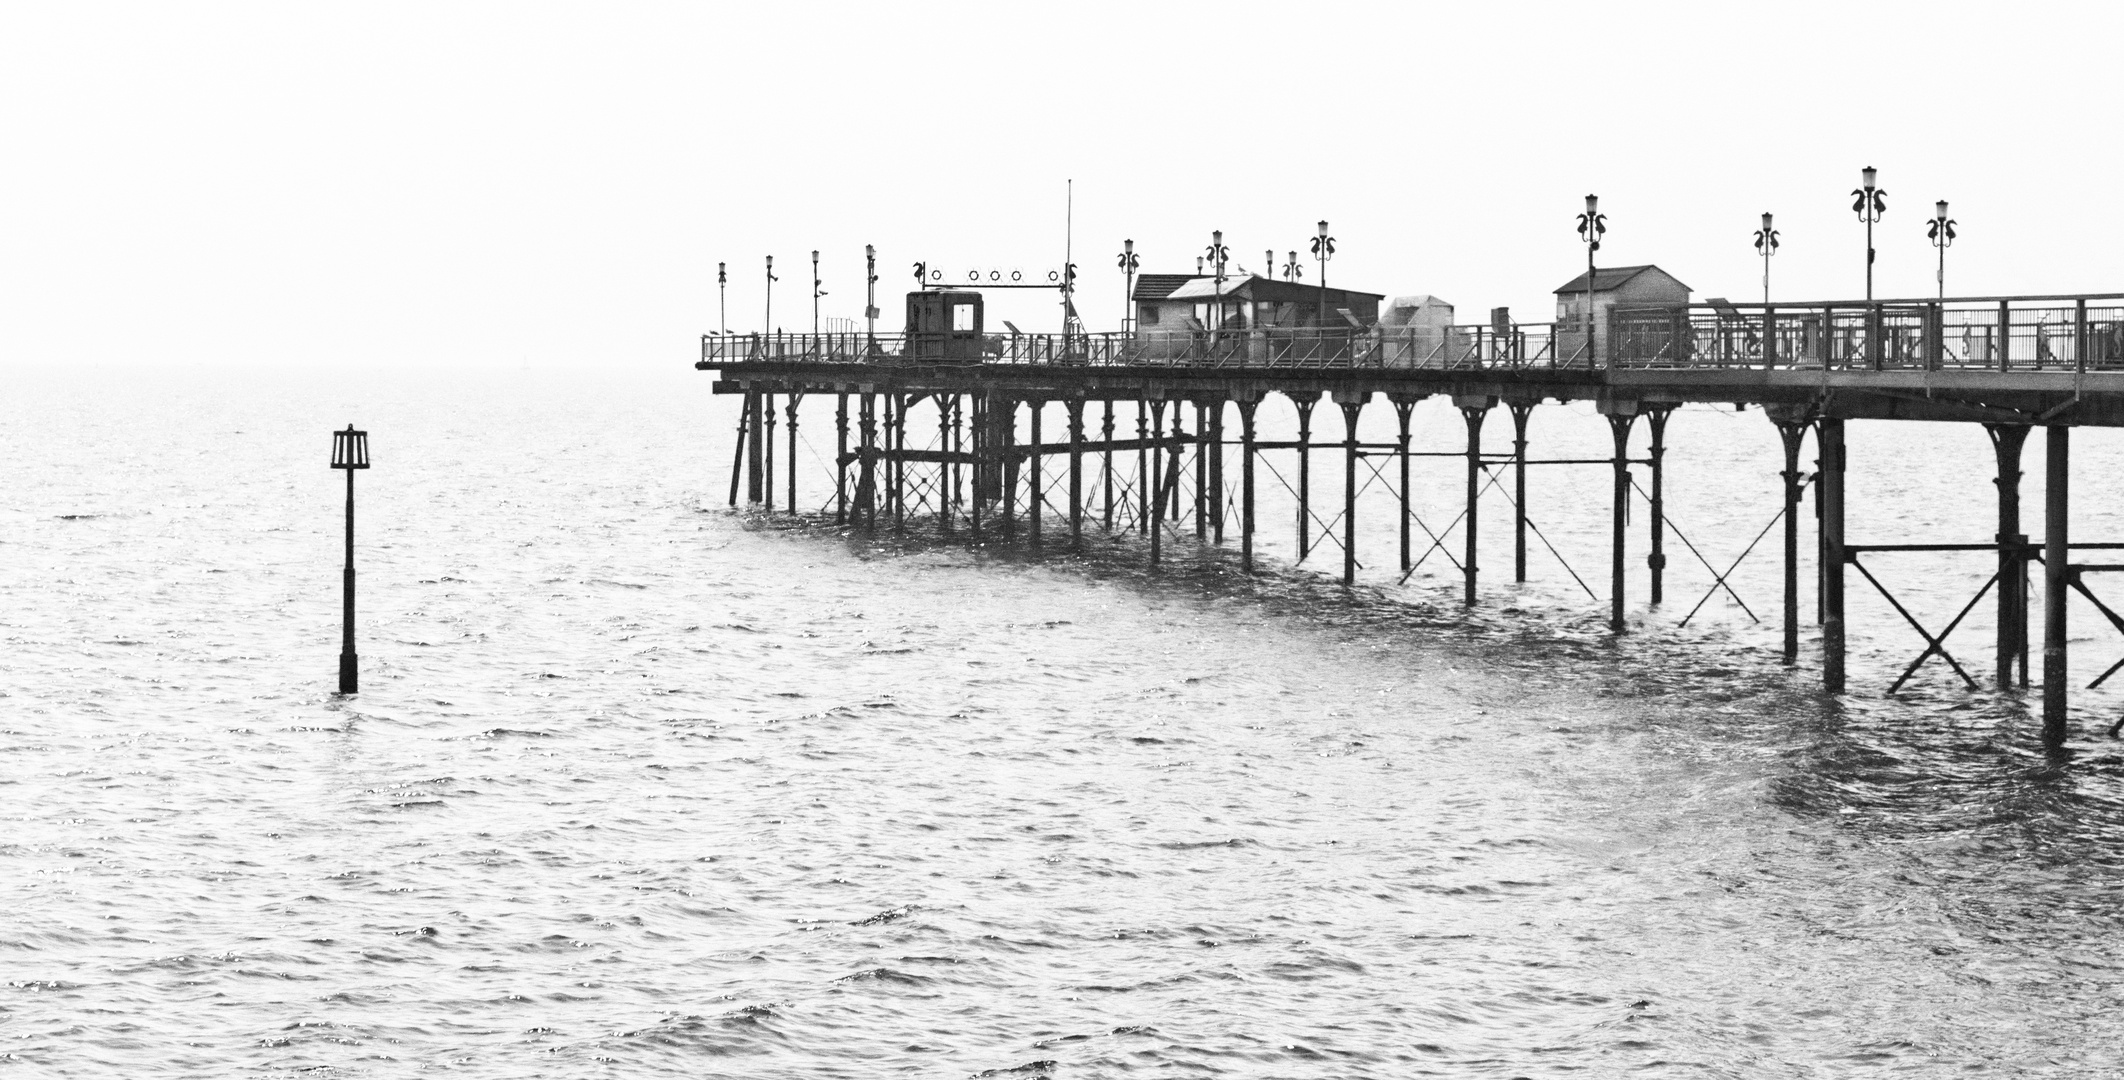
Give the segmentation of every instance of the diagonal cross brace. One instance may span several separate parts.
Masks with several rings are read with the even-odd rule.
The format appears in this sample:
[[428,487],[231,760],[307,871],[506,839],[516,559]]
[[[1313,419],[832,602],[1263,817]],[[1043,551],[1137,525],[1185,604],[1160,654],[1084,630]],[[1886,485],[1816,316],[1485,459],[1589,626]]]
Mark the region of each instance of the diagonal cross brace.
[[1889,687],[1885,694],[1893,695],[1930,656],[1937,654],[1947,663],[1972,691],[1979,685],[1944,648],[1944,641],[1999,580],[1995,571],[1975,595],[1937,637],[1928,632],[1914,617],[1863,565],[1854,553],[1847,556],[1847,561],[1860,572],[1926,642],[1927,646]]

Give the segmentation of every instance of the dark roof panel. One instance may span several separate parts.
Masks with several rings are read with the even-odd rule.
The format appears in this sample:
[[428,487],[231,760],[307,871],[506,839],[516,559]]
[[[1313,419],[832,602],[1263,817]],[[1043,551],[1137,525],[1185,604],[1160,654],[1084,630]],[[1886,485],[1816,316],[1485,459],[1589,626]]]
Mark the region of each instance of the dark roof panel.
[[[1592,291],[1601,292],[1614,290],[1647,271],[1665,272],[1652,264],[1634,266],[1597,268]],[[1555,290],[1556,294],[1583,293],[1587,290],[1586,275],[1582,273]]]
[[1154,274],[1147,273],[1136,276],[1133,299],[1139,301],[1156,300],[1164,297],[1192,280],[1197,275],[1185,274]]

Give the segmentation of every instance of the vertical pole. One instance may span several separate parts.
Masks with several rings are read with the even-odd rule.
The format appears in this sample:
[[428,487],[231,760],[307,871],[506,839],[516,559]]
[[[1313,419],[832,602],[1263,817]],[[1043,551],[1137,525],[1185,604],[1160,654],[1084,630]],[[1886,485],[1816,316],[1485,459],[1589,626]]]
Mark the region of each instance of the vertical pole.
[[770,513],[774,508],[774,430],[776,423],[774,396],[771,392],[763,392],[762,399],[764,430],[762,449],[763,487],[765,495],[763,506]]
[[1395,394],[1391,399],[1397,415],[1397,436],[1399,523],[1398,528],[1400,572],[1406,574],[1412,569],[1412,542],[1411,467],[1410,452],[1412,411],[1416,399]]
[[1042,435],[1041,422],[1045,401],[1032,398],[1029,402],[1029,455],[1027,463],[1028,540],[1036,546],[1042,543],[1042,510],[1041,441]]
[[1650,604],[1657,607],[1663,600],[1663,573],[1666,562],[1663,549],[1664,531],[1663,470],[1664,430],[1673,406],[1650,409],[1647,417],[1650,430],[1649,456],[1651,477],[1650,496],[1650,549],[1648,555]]
[[356,571],[354,565],[354,469],[346,468],[347,490],[345,523],[345,562],[343,574],[343,640],[339,676],[339,693],[344,694],[358,694],[358,659],[355,642],[356,603],[355,598]]
[[[1014,535],[1016,527],[1016,512],[1015,505],[1019,474],[1019,458],[1016,445],[1016,429],[1018,402],[1014,399],[1003,398],[991,402],[991,438],[995,453],[1000,455],[998,476],[1001,507],[1002,530],[1006,536]],[[999,403],[1004,407],[1000,411],[994,407]]]
[[763,409],[761,392],[748,389],[745,401],[745,424],[747,440],[746,483],[747,500],[750,505],[759,505],[763,500],[765,483],[763,461],[764,456],[762,416]]
[[1196,424],[1195,441],[1195,475],[1194,520],[1198,542],[1206,541],[1208,536],[1209,464],[1207,451],[1208,427],[1208,405],[1199,398],[1194,404]]
[[1300,563],[1304,562],[1310,552],[1310,430],[1312,409],[1318,401],[1316,392],[1301,392],[1302,396],[1294,395],[1292,399],[1298,414],[1298,441],[1297,534]]
[[1351,400],[1339,401],[1345,421],[1345,482],[1343,524],[1343,585],[1349,586],[1354,584],[1357,563],[1355,555],[1355,516],[1357,488],[1358,428],[1361,411],[1369,394],[1347,394]]
[[845,525],[848,520],[848,501],[847,480],[849,424],[848,395],[844,390],[836,393],[836,519],[836,524]]
[[786,407],[787,423],[787,443],[788,464],[786,481],[787,487],[787,509],[792,516],[798,512],[797,491],[798,409],[802,394],[793,390],[788,396]]
[[[1157,471],[1154,478],[1147,477],[1145,481],[1151,485],[1147,501],[1148,516],[1146,520],[1150,535],[1150,564],[1153,571],[1159,567],[1162,554],[1163,526],[1167,502],[1165,482],[1167,456],[1161,446],[1149,459],[1155,463]],[[1164,401],[1155,400],[1150,403],[1152,418],[1152,430],[1162,435]]]
[[1174,401],[1172,413],[1172,426],[1168,470],[1171,474],[1168,487],[1170,501],[1169,514],[1176,525],[1181,520],[1182,510],[1180,483],[1185,447],[1184,412],[1181,402]]
[[1254,570],[1253,547],[1255,504],[1254,469],[1255,417],[1258,401],[1241,397],[1237,402],[1242,422],[1241,515],[1241,555],[1243,571],[1250,573]]
[[1508,402],[1514,427],[1514,499],[1515,503],[1514,520],[1514,581],[1523,584],[1527,579],[1526,538],[1528,517],[1526,509],[1527,427],[1535,401]]
[[1824,509],[1824,470],[1823,434],[1818,420],[1815,427],[1817,456],[1816,461],[1816,481],[1813,488],[1813,507],[1816,525],[1816,625],[1823,625],[1826,620],[1826,583],[1828,574],[1826,516]]
[[2066,734],[2067,592],[2071,578],[2068,537],[2069,428],[2060,424],[2046,427],[2046,468],[2044,564],[2045,587],[2043,689],[2043,739],[2052,746],[2063,743]]
[[1482,471],[1481,450],[1481,426],[1492,403],[1484,398],[1479,405],[1460,404],[1467,430],[1466,473],[1466,505],[1464,517],[1464,605],[1471,607],[1475,604],[1478,578],[1477,546],[1479,527],[1479,485]]
[[1081,550],[1083,509],[1082,488],[1082,449],[1084,430],[1083,415],[1085,402],[1080,398],[1072,398],[1065,401],[1070,446],[1069,481],[1069,510],[1072,550]]
[[859,395],[859,456],[856,495],[857,510],[867,530],[875,533],[877,508],[876,473],[877,441],[875,395],[867,390]]
[[934,399],[938,410],[938,424],[939,446],[942,453],[937,469],[938,508],[939,533],[949,536],[953,528],[952,509],[954,483],[952,463],[949,456],[953,448],[952,433],[953,400],[952,395],[939,393]]
[[1846,462],[1844,420],[1825,417],[1818,422],[1817,443],[1820,456],[1820,489],[1823,539],[1822,602],[1824,690],[1832,694],[1844,693],[1846,683],[1845,661],[1846,629],[1844,602],[1844,547]]
[[1225,400],[1220,397],[1206,403],[1208,421],[1204,447],[1209,456],[1208,478],[1210,529],[1210,540],[1220,546],[1223,542],[1225,509],[1223,472],[1225,455],[1224,424]]
[[2023,425],[1986,424],[1997,458],[1998,527],[1996,538],[1998,545],[1998,626],[1996,644],[1996,679],[2001,690],[2014,686],[2014,661],[2023,655],[2027,630],[2026,555],[2021,545],[2027,543],[2020,526],[2020,458],[2030,427]]
[[964,426],[966,434],[965,442],[972,464],[967,484],[971,536],[977,540],[983,537],[983,502],[988,493],[989,449],[991,441],[988,436],[985,395],[974,394],[966,396],[972,417]]
[[1150,468],[1150,434],[1152,430],[1149,404],[1139,399],[1136,403],[1137,409],[1137,438],[1138,442],[1136,527],[1140,535],[1149,529],[1152,487]]
[[1102,515],[1103,528],[1108,534],[1112,533],[1114,522],[1114,457],[1113,444],[1115,429],[1115,412],[1113,399],[1109,398],[1103,402],[1102,440],[1105,444],[1102,456],[1102,480],[1103,484]]
[[749,440],[750,421],[753,410],[752,392],[747,391],[741,404],[740,417],[737,433],[730,481],[729,504],[734,507],[737,501],[741,477],[745,471],[746,450]]
[[1780,420],[1775,422],[1783,446],[1785,467],[1782,471],[1784,518],[1783,664],[1789,667],[1797,664],[1799,631],[1798,620],[1799,589],[1798,582],[1798,514],[1803,476],[1799,469],[1800,456],[1808,426],[1805,422]]
[[906,511],[905,461],[904,455],[906,443],[905,434],[906,413],[916,400],[916,395],[901,396],[896,393],[891,395],[892,409],[889,418],[891,429],[891,444],[894,452],[891,461],[891,487],[890,498],[893,510],[894,531],[904,531]]
[[1625,605],[1626,601],[1626,532],[1630,485],[1630,464],[1627,454],[1629,435],[1636,416],[1632,413],[1611,413],[1608,417],[1614,442],[1611,556],[1611,631],[1618,634],[1626,631]]

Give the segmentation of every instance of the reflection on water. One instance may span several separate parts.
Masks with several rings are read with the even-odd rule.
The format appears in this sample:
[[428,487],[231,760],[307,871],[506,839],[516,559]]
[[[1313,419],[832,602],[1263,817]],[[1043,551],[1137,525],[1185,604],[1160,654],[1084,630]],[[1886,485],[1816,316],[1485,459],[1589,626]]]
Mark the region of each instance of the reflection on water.
[[[1462,611],[1455,579],[1368,574],[1355,591],[1300,570],[1241,577],[1233,554],[1177,545],[1153,576],[1136,541],[1097,541],[1085,555],[846,535],[821,522],[764,521],[719,510],[728,411],[692,379],[606,385],[437,383],[336,391],[297,382],[30,384],[0,418],[11,493],[0,524],[4,800],[1,1054],[40,1073],[188,1075],[329,1068],[339,1075],[930,1076],[1844,1075],[1870,1065],[1918,1073],[2102,1076],[2119,1065],[2117,895],[2124,756],[2093,727],[2109,699],[2085,696],[2081,739],[2046,754],[2022,701],[1927,676],[1899,699],[1826,698],[1776,662],[1776,635],[1728,605],[1684,631],[1653,611],[1623,640],[1552,563],[1524,590],[1487,575],[1484,606]],[[1776,509],[1774,437],[1706,411],[1674,421],[1676,522],[1729,559]],[[323,434],[353,418],[371,431],[376,467],[361,478],[364,694],[335,700],[339,506]],[[1566,558],[1599,569],[1605,504],[1557,483],[1539,513]],[[1980,528],[1983,511],[1881,486],[1862,520],[1881,532]],[[1917,648],[1865,614],[1855,672],[1885,684]],[[1948,563],[1901,572],[1917,603],[1955,609],[1971,590]],[[1776,597],[1774,560],[1735,579],[1749,600]],[[1586,434],[1544,412],[1535,429],[1561,447]],[[1675,563],[1669,601],[1710,584]],[[1854,457],[1893,452],[1856,426]]]

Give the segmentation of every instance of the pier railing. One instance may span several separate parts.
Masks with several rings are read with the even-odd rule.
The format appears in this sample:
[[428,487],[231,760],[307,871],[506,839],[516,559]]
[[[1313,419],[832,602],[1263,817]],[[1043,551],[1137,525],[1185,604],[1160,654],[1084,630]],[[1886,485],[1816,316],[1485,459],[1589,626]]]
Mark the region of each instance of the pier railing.
[[1579,323],[1240,329],[1058,334],[990,333],[872,334],[861,332],[703,335],[701,367],[717,368],[762,363],[1102,366],[1298,370],[1604,370],[1609,368],[2062,371],[2124,370],[2124,294],[1902,301],[1757,304],[1714,303],[1612,310],[1591,338]]
[[1834,302],[1799,304],[1696,304],[1685,307],[1616,310],[1610,317],[1603,366],[1643,368],[1757,368],[1761,369],[2061,371],[2124,370],[2124,293],[1931,301]]
[[930,334],[800,333],[703,335],[702,366],[714,367],[771,362],[847,364],[982,364],[1320,370],[1398,368],[1442,370],[1592,366],[1582,334],[1552,334],[1549,324],[1519,324],[1502,328],[1487,326],[1385,327],[1343,330],[1291,329],[1062,334]]

